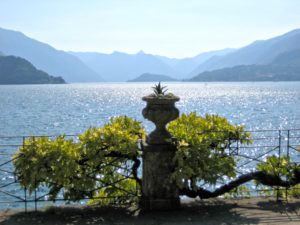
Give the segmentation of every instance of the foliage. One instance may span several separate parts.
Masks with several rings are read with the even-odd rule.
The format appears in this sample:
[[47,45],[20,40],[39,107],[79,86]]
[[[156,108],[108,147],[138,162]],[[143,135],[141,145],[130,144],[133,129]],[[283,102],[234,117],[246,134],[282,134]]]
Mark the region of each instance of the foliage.
[[[145,133],[140,122],[124,116],[114,118],[107,124],[99,128],[90,128],[76,139],[61,136],[51,139],[47,137],[31,138],[26,140],[24,146],[20,148],[14,157],[14,163],[16,170],[16,174],[21,185],[32,191],[41,186],[49,188],[49,197],[53,200],[61,193],[66,200],[75,201],[86,197],[95,198],[87,203],[94,205],[122,204],[136,202],[141,192],[141,180],[137,175],[137,169],[140,163],[141,152],[137,143],[139,139],[144,139]],[[236,162],[234,156],[230,151],[230,147],[238,142],[244,144],[251,144],[250,133],[246,132],[243,126],[231,124],[226,118],[216,115],[206,115],[201,117],[194,112],[189,114],[183,114],[177,119],[169,124],[168,129],[176,139],[175,143],[177,147],[174,159],[175,167],[171,177],[180,190],[190,190],[189,195],[194,196],[202,192],[202,196],[213,196],[198,185],[207,184],[214,185],[218,182],[232,180],[236,175]],[[272,179],[276,176],[283,180],[295,180],[295,171],[299,173],[299,165],[290,163],[290,158],[271,156],[264,162],[257,164],[257,171],[236,179],[229,189],[230,181],[227,185],[227,189],[219,195],[234,197],[250,197],[250,191],[241,180],[259,179],[265,185],[263,178],[265,174],[271,175],[265,179]],[[276,194],[282,196],[286,195],[299,196],[299,185],[292,189],[280,190]]]
[[236,188],[225,194],[224,195],[225,198],[247,198],[251,197],[251,192],[249,188],[245,185],[241,185]]
[[152,88],[154,92],[155,96],[165,95],[166,91],[167,91],[166,86],[162,86],[160,82],[158,84],[153,87]]
[[278,156],[273,155],[272,156],[268,156],[266,159],[266,162],[262,162],[257,165],[257,170],[266,172],[267,173],[272,175],[277,176],[281,178],[289,178],[293,177],[295,169],[299,169],[299,167],[297,164],[291,163],[290,162],[290,158],[286,156],[276,157]]
[[250,134],[244,131],[244,127],[242,126],[230,124],[225,118],[217,115],[206,115],[203,117],[199,116],[195,113],[184,114],[176,120],[170,123],[168,127],[169,131],[177,138],[177,150],[175,159],[176,161],[176,167],[172,177],[180,188],[190,188],[195,189],[197,183],[201,182],[204,183],[214,184],[225,176],[230,177],[235,177],[235,171],[236,163],[233,156],[227,151],[229,146],[236,141],[243,143],[250,143]]
[[[136,160],[139,156],[139,149],[137,143],[139,139],[144,137],[144,131],[140,123],[132,119],[124,116],[114,118],[107,124],[100,128],[91,128],[79,136],[79,140],[68,139],[66,136],[60,136],[53,140],[46,137],[26,139],[24,146],[20,148],[14,157],[14,163],[17,175],[21,185],[32,191],[40,186],[45,186],[49,188],[50,199],[54,199],[63,188],[64,198],[70,200],[78,200],[84,197],[92,197],[97,194],[99,189],[103,188],[103,192],[107,194],[111,193],[113,188],[119,189],[114,184],[127,179],[135,179],[131,170],[133,164],[132,160]],[[127,195],[125,190],[122,195]]]
[[258,194],[261,196],[271,196],[283,198],[287,198],[291,197],[296,198],[300,198],[300,184],[298,184],[290,188],[284,188],[280,187],[276,188],[258,184],[257,187],[259,191]]
[[[293,179],[295,170],[299,170],[300,166],[294,163],[291,163],[289,157],[285,156],[278,157],[278,156],[273,155],[266,158],[266,162],[262,162],[257,165],[257,170],[266,172],[268,174],[273,175],[282,179],[290,180]],[[270,190],[264,186],[257,182],[256,183],[259,188],[263,187],[262,188],[262,193],[268,195],[272,195],[280,197],[286,197],[291,196],[296,197],[300,197],[300,184],[296,185],[290,189],[282,189],[282,188]]]
[[109,205],[114,205],[138,203],[138,197],[141,193],[141,188],[137,182],[135,181],[137,180],[130,179],[126,179],[121,181],[114,185],[109,186],[105,188],[98,190],[92,199],[88,201],[89,206],[90,205],[102,205],[100,206]]
[[296,185],[290,189],[288,191],[288,196],[290,196],[300,198],[300,184],[298,184]]

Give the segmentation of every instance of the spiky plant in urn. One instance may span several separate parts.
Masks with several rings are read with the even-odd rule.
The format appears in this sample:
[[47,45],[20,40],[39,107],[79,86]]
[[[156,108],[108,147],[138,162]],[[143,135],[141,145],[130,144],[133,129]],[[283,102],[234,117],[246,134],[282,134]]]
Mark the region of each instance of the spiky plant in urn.
[[180,98],[171,93],[166,93],[167,91],[166,86],[162,86],[160,82],[153,87],[152,88],[154,93],[144,97],[141,99],[147,102],[147,106],[143,109],[142,113],[145,118],[153,122],[156,126],[155,130],[150,133],[147,137],[146,143],[151,144],[165,144],[170,143],[171,139],[171,134],[167,131],[166,126],[171,121],[176,119],[179,115],[179,110],[175,106],[175,102],[179,101]]

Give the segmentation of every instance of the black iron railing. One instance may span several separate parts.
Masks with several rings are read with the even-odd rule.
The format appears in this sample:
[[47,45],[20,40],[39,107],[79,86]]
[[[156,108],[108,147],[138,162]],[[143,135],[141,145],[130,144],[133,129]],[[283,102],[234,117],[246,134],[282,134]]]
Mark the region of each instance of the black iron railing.
[[[236,170],[237,175],[240,176],[256,170],[258,162],[259,163],[265,162],[267,157],[273,155],[279,158],[286,157],[288,158],[290,164],[300,164],[300,129],[291,129],[287,130],[266,130],[246,131],[251,133],[252,144],[242,144],[242,140],[236,141],[231,143],[226,150],[228,154],[232,155],[237,163]],[[299,189],[299,196],[300,194],[300,189],[297,187],[290,188],[272,187],[268,187],[261,185],[257,185],[254,181],[246,183],[246,189],[237,189],[237,193],[232,196],[245,196],[243,192],[247,192],[254,196],[263,195],[275,195],[277,200],[281,197],[280,193],[285,192],[285,199],[288,191],[292,189],[294,190]],[[225,178],[220,180],[215,186],[208,185],[207,183],[202,183],[201,186],[206,188],[212,190],[226,184],[229,180]]]
[[[18,148],[25,146],[25,140],[29,138],[33,140],[40,137],[45,137],[50,139],[54,139],[58,136],[17,136],[3,137],[0,137],[0,210],[6,208],[24,208],[26,212],[28,208],[37,210],[40,206],[44,206],[49,202],[53,202],[53,200],[49,200],[49,190],[45,187],[36,188],[31,194],[26,187],[22,188],[17,178],[13,164],[13,160],[23,156],[21,155],[15,155]],[[106,198],[110,198],[110,204],[118,203],[119,205],[121,199],[125,199],[133,196],[139,197],[139,188],[137,184],[134,190],[129,191],[127,190],[119,189],[120,192],[124,192],[125,194],[107,197],[94,197],[93,200]],[[122,178],[121,178],[113,183],[106,183],[100,187],[102,188],[111,187],[118,189],[118,182],[122,182],[126,179],[132,179],[132,173],[131,166],[132,162],[128,162],[124,167],[117,167],[122,170]],[[84,198],[75,203],[70,202],[63,197],[63,189],[54,201],[56,205],[68,203],[68,204],[86,204],[90,198]],[[76,141],[79,137],[76,135],[63,135],[67,138],[73,139]],[[113,160],[112,161],[109,166],[112,166]]]
[[[300,153],[298,149],[300,145],[300,129],[292,129],[288,130],[267,130],[249,131],[251,134],[252,144],[241,144],[241,140],[233,142],[227,147],[226,151],[231,155],[235,157],[237,162],[237,174],[241,175],[255,170],[257,163],[264,162],[267,156],[276,155],[274,156],[280,157],[287,156],[289,159],[289,163],[300,163]],[[29,193],[27,189],[20,186],[15,173],[12,156],[16,153],[16,150],[24,145],[27,138],[32,138],[32,136],[25,136],[3,137],[0,137],[0,209],[9,208],[23,208],[27,211],[28,208],[36,209],[50,202],[48,196],[47,188],[39,188],[30,193]],[[259,195],[269,193],[279,193],[280,188],[276,187],[272,188],[258,187],[253,182],[249,182],[247,185],[249,191],[254,195]],[[224,181],[220,181],[216,186],[212,187],[205,183],[199,184],[206,188],[213,189],[226,183],[226,178]],[[56,199],[55,198],[56,204],[65,204],[66,202],[62,194]],[[138,186],[135,191],[131,193],[126,193],[139,197]],[[131,176],[132,171],[126,171],[125,178]],[[66,135],[75,140],[79,137],[75,135]],[[88,199],[82,199],[78,204],[85,204]],[[117,199],[121,196],[111,196],[111,198]],[[55,136],[45,136],[49,138],[55,138]],[[283,190],[287,192],[288,188]],[[42,136],[34,136],[38,138]],[[281,197],[277,194],[277,198]]]

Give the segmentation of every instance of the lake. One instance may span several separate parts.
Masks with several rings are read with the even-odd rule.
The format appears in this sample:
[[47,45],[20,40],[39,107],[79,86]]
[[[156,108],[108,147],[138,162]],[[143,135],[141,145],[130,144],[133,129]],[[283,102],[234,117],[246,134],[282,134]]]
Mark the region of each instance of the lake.
[[[111,117],[119,115],[127,115],[143,122],[147,130],[153,129],[153,125],[142,117],[141,112],[145,105],[141,98],[152,92],[151,87],[154,83],[100,83],[96,84],[76,84],[54,85],[0,85],[0,136],[35,135],[77,134],[92,126],[100,126],[109,121]],[[196,111],[199,115],[210,114],[218,114],[224,116],[234,123],[245,124],[248,130],[273,129],[285,129],[300,128],[300,82],[246,82],[242,83],[166,83],[168,90],[182,99],[176,104],[181,113]]]
[[[14,85],[0,86],[0,208],[13,207],[24,207],[24,202],[17,202],[24,196],[24,191],[14,180],[12,163],[5,163],[10,160],[11,156],[22,143],[22,137],[15,136],[39,135],[77,134],[92,126],[101,126],[114,116],[121,115],[127,115],[143,122],[148,133],[154,127],[152,123],[143,119],[141,112],[146,104],[141,100],[142,96],[151,94],[153,83],[100,83],[98,84],[35,85]],[[277,131],[256,132],[253,137],[258,139],[251,148],[241,149],[246,157],[239,160],[238,168],[242,173],[251,171],[255,166],[256,161],[247,160],[260,155],[260,160],[264,160],[267,154],[277,154],[278,150],[277,146],[282,147],[281,151],[288,150],[283,147],[289,145],[295,148],[299,145],[300,130],[291,131],[291,139],[286,139],[288,132],[278,134],[278,129],[300,129],[300,82],[264,82],[258,83],[254,82],[244,83],[166,83],[170,92],[180,97],[180,101],[176,104],[182,114],[195,111],[200,115],[208,114],[218,114],[224,116],[233,123],[245,125],[247,130],[255,131],[260,130],[273,130]],[[295,151],[289,153],[294,160],[300,161],[299,153]],[[45,190],[38,190],[39,195],[45,194]],[[255,190],[253,183],[249,183],[250,189]]]

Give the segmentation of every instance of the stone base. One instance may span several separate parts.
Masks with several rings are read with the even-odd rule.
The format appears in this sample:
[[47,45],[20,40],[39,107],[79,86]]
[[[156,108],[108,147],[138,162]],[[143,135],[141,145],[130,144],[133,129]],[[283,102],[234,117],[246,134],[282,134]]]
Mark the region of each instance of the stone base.
[[141,205],[142,209],[147,211],[160,210],[171,210],[178,209],[180,206],[180,199],[178,198],[171,198],[167,199],[163,198],[150,199],[152,198],[143,197],[141,200]]
[[170,144],[164,145],[149,145],[145,144],[143,151],[143,179],[142,192],[141,207],[146,210],[165,210],[177,208],[180,206],[179,191],[175,181],[170,178],[174,170],[174,158],[176,150],[176,146]]

